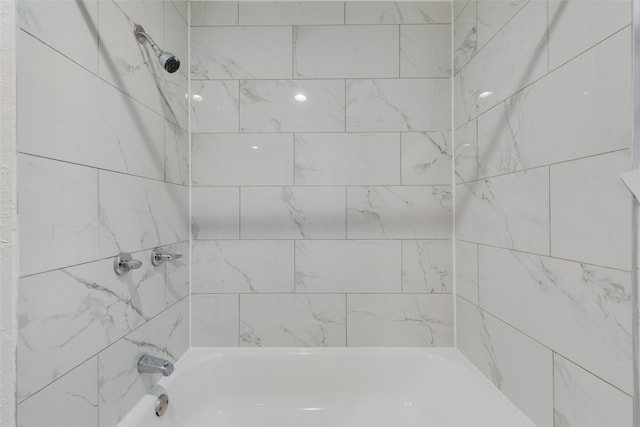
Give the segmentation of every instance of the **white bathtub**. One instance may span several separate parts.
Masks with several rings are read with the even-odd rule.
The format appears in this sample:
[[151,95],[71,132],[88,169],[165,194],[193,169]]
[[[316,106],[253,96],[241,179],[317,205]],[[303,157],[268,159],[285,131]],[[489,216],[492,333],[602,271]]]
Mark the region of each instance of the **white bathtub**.
[[[535,427],[455,349],[342,348],[338,349],[216,349],[191,349],[180,359],[172,376],[161,380],[120,423],[119,427],[410,427]],[[158,418],[154,412],[156,396],[167,392],[170,402],[166,414]]]

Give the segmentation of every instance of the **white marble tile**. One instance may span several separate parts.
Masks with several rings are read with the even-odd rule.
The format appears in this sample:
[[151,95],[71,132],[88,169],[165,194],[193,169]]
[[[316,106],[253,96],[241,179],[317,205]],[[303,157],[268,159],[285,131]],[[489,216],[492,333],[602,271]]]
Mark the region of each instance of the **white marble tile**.
[[630,153],[626,150],[556,165],[551,167],[551,252],[553,256],[627,270],[631,269],[630,247],[631,237],[629,232],[631,197],[619,178],[619,172],[630,168],[631,160]]
[[363,238],[405,238],[409,239],[418,238],[451,238],[452,220],[451,193],[449,187],[441,186],[387,186],[379,187],[347,187],[347,236],[354,239]]
[[449,2],[436,1],[416,2],[379,2],[354,1],[350,2],[346,2],[346,11],[345,24],[418,24],[451,23],[451,6]]
[[[22,400],[67,372],[143,323],[145,319],[138,286],[142,284],[139,275],[116,276],[113,271],[113,258],[23,278],[19,283],[18,398]],[[164,300],[164,284],[160,283],[161,296]]]
[[479,290],[478,275],[478,245],[475,243],[471,243],[458,240],[455,243],[456,279],[456,294],[475,304],[478,304],[478,294]]
[[454,62],[454,69],[456,73],[465,66],[478,51],[477,40],[477,1],[473,0],[468,2],[464,8],[455,19],[453,40]]
[[165,142],[164,146],[165,160],[164,164],[165,180],[172,183],[184,185],[188,185],[189,181],[189,132],[184,130],[168,121],[165,121]]
[[187,350],[189,341],[189,314],[188,299],[185,298],[136,330],[107,348],[98,355],[99,413],[99,426],[115,426],[133,407],[152,386],[161,378],[161,374],[141,374],[137,372],[136,362],[144,353],[167,359],[174,363]]
[[473,88],[471,88],[471,83],[470,73],[472,70],[467,66],[458,72],[455,76],[453,82],[453,122],[454,128],[458,128],[477,117],[477,107],[475,95],[473,95]]
[[473,3],[475,3],[475,0],[471,1],[472,0],[453,0],[452,3],[452,15],[454,19],[457,19],[467,6]]
[[18,207],[20,218],[20,272],[22,276],[98,259],[98,174],[95,169],[27,155],[18,155]]
[[630,273],[622,271],[494,248],[480,246],[480,303],[483,308],[528,335],[627,392],[632,389],[631,366],[631,318]]
[[168,253],[182,255],[179,259],[164,263],[166,271],[166,277],[165,281],[166,291],[166,305],[169,306],[189,295],[190,287],[190,254],[188,242],[183,242],[170,245],[164,247]]
[[406,25],[400,27],[400,77],[407,78],[432,77],[450,77],[451,71],[451,25]]
[[100,252],[102,256],[113,256],[122,251],[134,251],[187,240],[189,235],[188,188],[183,186],[108,172],[100,171]]
[[239,239],[240,214],[240,189],[236,187],[191,187],[191,230],[193,239]]
[[295,185],[395,185],[400,184],[400,135],[396,133],[380,133],[368,134],[346,133],[305,133],[295,135]]
[[402,293],[451,293],[453,289],[453,261],[452,244],[450,240],[404,240],[402,244]]
[[17,427],[66,426],[98,427],[97,358],[93,357],[49,386],[40,391],[29,399],[19,404],[17,408]]
[[461,298],[457,299],[457,328],[458,346],[461,352],[470,359],[487,378],[511,400],[515,405],[539,427],[553,427],[553,372],[552,351]]
[[333,240],[310,240],[295,242],[295,292],[332,293],[397,293],[401,291],[401,248],[400,241],[369,240],[365,241]]
[[456,183],[472,181],[478,179],[478,152],[477,129],[477,124],[476,120],[472,120],[454,131],[455,149],[455,173]]
[[549,168],[540,168],[486,180],[458,185],[456,192],[456,234],[459,239],[544,254],[549,254],[550,225],[549,212]]
[[284,79],[292,77],[292,27],[192,27],[191,32],[191,79]]
[[514,16],[519,13],[530,0],[477,0],[478,31],[478,48],[481,48],[505,26]]
[[294,177],[294,143],[292,134],[194,134],[192,141],[192,181],[195,186],[236,186],[293,185]]
[[274,80],[270,81],[240,81],[240,131],[245,132],[341,132],[345,130],[345,90],[344,81],[338,80]]
[[261,240],[253,241],[249,240],[219,241],[193,241],[192,246],[192,292],[197,293],[278,293],[294,292],[294,249],[292,241],[280,240],[275,241]]
[[631,139],[632,105],[630,49],[631,36],[630,31],[624,31],[607,40],[479,117],[478,124],[479,166],[482,176],[491,176],[611,151],[628,147]]
[[555,409],[554,414],[556,426],[573,427],[632,426],[633,422],[633,402],[631,396],[625,394],[557,354],[554,357],[554,397]]
[[411,133],[403,133],[401,137],[402,141],[402,185],[451,185],[451,140],[449,132],[413,132]]
[[275,346],[308,347],[342,346],[346,345],[345,310],[345,295],[304,294],[293,294],[257,295],[245,294],[240,296],[240,346]]
[[347,113],[346,118],[348,131],[438,131],[450,129],[450,79],[384,79],[380,80],[360,79],[347,81]]
[[192,27],[203,26],[233,26],[238,25],[238,14],[239,2],[231,1],[190,1],[190,13],[191,19],[190,23]]
[[347,333],[349,346],[453,346],[453,318],[452,295],[440,294],[410,294],[378,295],[364,294],[362,295],[347,295]]
[[163,142],[164,126],[162,117],[147,108],[23,32],[18,32],[19,53],[18,60],[18,90],[20,101],[17,106],[18,114],[19,151],[46,157],[158,179],[164,178],[163,163]]
[[178,11],[185,23],[189,23],[189,0],[163,0],[166,1],[170,1]]
[[[471,118],[475,117],[474,105],[479,113],[485,111],[547,73],[547,47],[546,2],[536,1],[531,1],[488,43],[482,48],[460,75],[464,80],[461,85],[462,95],[467,112],[471,114]],[[478,35],[480,39],[480,28]]]
[[[165,72],[149,45],[138,43],[132,31],[134,23],[143,22],[145,30],[159,46],[165,46],[164,16],[165,2],[136,0],[126,1],[99,0],[100,55],[99,60],[99,76],[171,121],[186,129],[187,104],[184,100],[187,74],[186,65],[174,74]],[[168,40],[169,46],[174,42]]]
[[632,22],[632,8],[628,1],[582,1],[576,0],[564,1],[550,0],[549,5],[549,68],[553,69],[603,40]]
[[191,346],[196,347],[225,346],[239,346],[239,295],[223,294],[216,295],[200,294],[195,294],[191,296]]
[[304,239],[308,238],[317,239],[334,239],[345,238],[345,187],[248,187],[241,189],[241,238],[248,239]]
[[[18,26],[44,42],[56,50],[96,74],[98,68],[98,0],[83,0],[73,1],[61,0],[57,1],[45,0],[21,0],[16,2],[16,16]],[[74,37],[68,37],[71,32]],[[20,55],[25,53],[18,51]]]
[[294,28],[293,38],[294,42],[294,78],[391,78],[399,76],[399,66],[398,62],[399,48],[399,27],[395,26],[303,26]]
[[237,132],[239,129],[239,81],[202,81],[192,80],[191,85],[192,96],[191,105],[191,130],[193,133],[204,132]]
[[344,24],[344,3],[340,2],[320,1],[288,2],[268,1],[261,1],[257,2],[239,2],[240,25],[321,25]]
[[139,269],[131,270],[128,274],[117,278],[125,283],[130,292],[130,297],[132,302],[145,319],[151,319],[165,309],[166,303],[165,265],[155,266],[151,263],[151,250],[130,253],[132,258],[142,261],[142,265]]

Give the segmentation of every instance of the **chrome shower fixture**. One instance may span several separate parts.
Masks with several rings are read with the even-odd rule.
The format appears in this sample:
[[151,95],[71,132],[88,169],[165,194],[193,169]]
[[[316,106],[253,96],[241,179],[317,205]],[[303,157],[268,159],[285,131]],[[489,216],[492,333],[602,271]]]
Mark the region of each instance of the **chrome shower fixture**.
[[154,41],[145,31],[141,25],[136,24],[134,27],[134,35],[139,43],[144,44],[146,40],[149,43],[160,63],[167,72],[172,73],[176,72],[179,68],[180,64],[179,58],[173,53],[160,49]]

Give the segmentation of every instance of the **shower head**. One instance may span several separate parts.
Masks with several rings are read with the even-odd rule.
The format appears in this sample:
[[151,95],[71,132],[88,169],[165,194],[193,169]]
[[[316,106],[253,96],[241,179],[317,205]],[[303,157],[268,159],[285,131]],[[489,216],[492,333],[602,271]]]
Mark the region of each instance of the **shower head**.
[[148,42],[153,50],[155,55],[158,57],[159,62],[167,72],[172,73],[176,72],[180,66],[180,60],[176,55],[170,52],[160,49],[151,37],[146,33],[141,25],[136,24],[134,27],[134,34],[139,43],[144,44],[142,43]]

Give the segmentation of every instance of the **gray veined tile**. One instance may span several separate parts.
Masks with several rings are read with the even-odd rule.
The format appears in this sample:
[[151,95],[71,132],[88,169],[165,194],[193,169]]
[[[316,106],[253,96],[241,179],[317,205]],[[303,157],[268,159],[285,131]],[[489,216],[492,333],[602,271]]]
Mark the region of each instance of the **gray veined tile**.
[[82,166],[26,155],[18,155],[18,194],[21,229],[20,234],[20,272],[22,276],[98,259],[98,232],[97,191],[98,181],[97,170]]
[[550,222],[549,215],[549,168],[540,168],[494,178],[458,185],[456,193],[456,234],[459,239],[544,254],[548,254]]
[[453,289],[453,261],[452,244],[450,240],[404,240],[402,244],[402,293],[451,293]]
[[361,239],[378,238],[405,238],[409,239],[418,238],[426,239],[449,238],[452,224],[451,211],[451,192],[448,186],[371,186],[367,187],[347,187],[347,238]]
[[277,294],[273,295],[261,294],[242,294],[240,298],[240,346],[280,346],[313,347],[342,346],[346,345],[345,314],[345,295],[319,294]]
[[295,185],[395,185],[400,184],[400,135],[396,133],[385,133],[381,134],[371,133],[297,133],[295,137]]
[[344,23],[344,3],[340,2],[324,1],[286,2],[274,1],[260,1],[256,2],[239,2],[240,25],[335,25]]
[[[124,280],[113,273],[113,259],[96,262],[28,277],[21,279],[19,285],[18,399],[24,399],[140,325],[163,307],[156,303],[157,311],[149,311],[154,302],[164,298],[164,283],[152,283],[157,290],[147,288],[144,282],[150,283],[139,272],[135,279],[129,276]],[[141,295],[146,298],[143,306]]]
[[454,70],[456,74],[474,57],[478,50],[477,41],[477,18],[476,13],[477,1],[469,1],[456,19],[454,26]]
[[452,294],[414,294],[374,295],[366,294],[358,295],[347,295],[347,313],[348,345],[353,346],[450,346],[453,342],[453,314]]
[[190,23],[192,27],[203,26],[233,26],[238,25],[238,2],[230,1],[218,1],[214,2],[208,1],[189,1],[190,5],[191,19]]
[[345,128],[345,90],[344,81],[338,80],[244,80],[240,82],[240,132],[343,132]]
[[284,79],[292,77],[292,27],[192,27],[191,32],[191,79]]
[[192,140],[192,163],[193,167],[192,180],[194,185],[229,186],[236,186],[293,185],[293,164],[294,148],[293,135],[289,134],[195,134]]
[[442,77],[446,78],[451,76],[451,25],[410,25],[400,27],[400,78],[413,78],[426,77],[435,78]]
[[[347,80],[347,131],[437,131],[448,130],[451,126],[450,119],[451,101],[450,97],[451,85],[450,79],[359,79],[355,80]],[[426,98],[430,102],[423,102]]]
[[498,389],[502,391],[517,407],[539,427],[553,427],[553,372],[552,351],[538,342],[523,334],[463,299],[457,298],[457,328],[458,347]]
[[241,210],[240,214],[241,230],[241,239],[332,239],[345,237],[345,187],[244,187],[241,191]]
[[480,303],[482,308],[573,361],[626,392],[632,390],[630,273],[596,266],[502,249],[480,246]]
[[393,293],[401,291],[401,247],[399,241],[368,240],[364,241],[346,240],[307,240],[295,242],[295,292],[332,293]]
[[451,181],[451,132],[412,132],[402,134],[402,185],[450,185]]
[[191,187],[191,231],[193,239],[238,239],[240,230],[240,189],[237,187]]
[[627,148],[631,137],[631,111],[632,97],[629,84],[631,80],[631,59],[629,55],[631,37],[630,30],[619,33],[528,87],[480,116],[478,120],[478,148],[479,166],[482,176],[492,176]]
[[346,24],[424,24],[447,23],[451,23],[451,6],[449,2],[436,1],[414,2],[375,2],[355,1],[346,3]]
[[189,309],[188,298],[184,298],[154,318],[101,352],[98,356],[99,416],[99,425],[116,425],[160,378],[161,374],[141,374],[137,372],[135,361],[144,353],[167,359],[173,362],[177,361],[189,347]]
[[129,252],[188,240],[189,231],[188,200],[188,188],[183,186],[108,172],[100,171],[100,251],[103,256],[113,256],[119,252],[125,251]]
[[[95,73],[98,69],[98,0],[58,1],[28,0],[16,1],[17,11],[16,15],[18,26],[31,34],[79,64]],[[27,54],[20,49],[18,55]],[[75,36],[69,37],[71,31]]]
[[191,131],[195,133],[208,132],[237,132],[239,128],[239,85],[238,81],[223,80],[208,80],[202,81],[194,80],[191,84],[192,99],[191,102]]
[[569,427],[632,426],[633,422],[633,401],[631,397],[610,385],[561,356],[557,354],[554,357],[554,400],[555,404],[554,417],[556,426]]
[[294,28],[294,77],[299,78],[384,78],[399,77],[398,61],[399,49],[399,30],[397,26],[303,26]]
[[239,295],[233,294],[193,294],[191,297],[191,346],[196,347],[223,346],[239,346]]
[[[19,53],[18,58],[18,91],[20,98],[18,105],[18,132],[20,136],[18,146],[20,152],[156,179],[164,179],[164,158],[163,145],[164,119],[138,101],[133,99],[27,34],[19,31],[18,36]],[[40,65],[48,63],[48,68]]]
[[294,256],[293,242],[281,240],[233,240],[227,241],[220,240],[216,241],[193,241],[192,284],[193,293],[277,293],[293,292],[294,268],[293,264]]
[[46,387],[35,395],[19,404],[17,410],[17,427],[38,427],[46,425],[55,426],[71,426],[98,427],[97,362],[97,357],[93,357],[61,378]]

